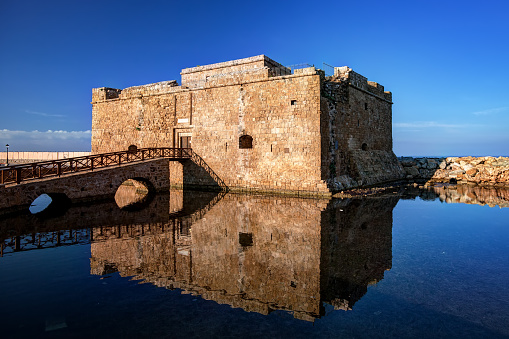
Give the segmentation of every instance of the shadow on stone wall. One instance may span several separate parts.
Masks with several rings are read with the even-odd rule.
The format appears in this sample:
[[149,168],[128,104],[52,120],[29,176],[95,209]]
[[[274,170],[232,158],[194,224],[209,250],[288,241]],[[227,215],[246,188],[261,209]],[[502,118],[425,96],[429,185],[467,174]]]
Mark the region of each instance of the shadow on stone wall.
[[186,161],[182,161],[181,163],[183,167],[183,187],[185,190],[190,189],[197,189],[203,191],[228,191],[229,189],[225,183],[213,170],[205,161],[203,158],[193,151],[191,159]]

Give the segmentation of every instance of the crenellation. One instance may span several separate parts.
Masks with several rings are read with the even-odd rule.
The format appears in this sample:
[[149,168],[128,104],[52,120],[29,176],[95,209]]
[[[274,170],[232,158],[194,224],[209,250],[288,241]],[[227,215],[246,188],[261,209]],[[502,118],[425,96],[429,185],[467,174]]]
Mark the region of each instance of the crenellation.
[[346,66],[341,67],[334,67],[334,74],[333,79],[341,79],[346,82],[350,85],[379,97],[392,103],[392,96],[391,92],[385,91],[383,86],[376,82],[370,81],[365,77]]
[[384,94],[384,86],[372,81],[367,81],[368,87],[368,91],[378,95],[381,96],[385,95]]
[[120,94],[121,94],[122,90],[113,88],[103,87],[101,88],[94,88],[92,91],[92,102],[95,102],[107,100],[119,98]]

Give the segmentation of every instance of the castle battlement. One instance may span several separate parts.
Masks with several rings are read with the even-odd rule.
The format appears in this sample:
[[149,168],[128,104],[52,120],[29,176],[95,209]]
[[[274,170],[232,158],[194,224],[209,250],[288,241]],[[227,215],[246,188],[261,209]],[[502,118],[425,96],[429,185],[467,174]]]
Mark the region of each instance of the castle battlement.
[[346,81],[351,85],[380,97],[388,101],[392,101],[392,93],[388,91],[384,91],[384,86],[383,86],[376,82],[370,81],[365,77],[358,73],[354,71],[348,66],[344,66],[340,67],[334,67],[334,76],[339,77]]

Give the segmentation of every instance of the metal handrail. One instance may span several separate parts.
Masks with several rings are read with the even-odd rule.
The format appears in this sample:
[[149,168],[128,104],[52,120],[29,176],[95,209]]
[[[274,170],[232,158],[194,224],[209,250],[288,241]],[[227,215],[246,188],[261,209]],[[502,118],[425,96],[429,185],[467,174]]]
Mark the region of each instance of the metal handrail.
[[193,154],[192,148],[177,148],[159,147],[157,148],[143,148],[132,151],[121,151],[106,153],[96,154],[85,156],[54,160],[45,161],[8,166],[0,169],[0,184],[19,184],[23,181],[30,179],[38,179],[48,177],[60,177],[60,176],[83,171],[92,171],[96,169],[129,163],[159,158],[182,159],[190,159]]

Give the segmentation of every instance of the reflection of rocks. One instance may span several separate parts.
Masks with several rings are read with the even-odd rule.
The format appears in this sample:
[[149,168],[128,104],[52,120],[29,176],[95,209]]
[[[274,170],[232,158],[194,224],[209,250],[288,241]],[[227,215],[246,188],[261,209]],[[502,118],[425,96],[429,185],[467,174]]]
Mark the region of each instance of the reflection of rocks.
[[405,193],[400,197],[403,199],[414,199],[418,197],[423,200],[428,200],[430,201],[439,199],[443,202],[450,203],[461,203],[483,205],[481,206],[487,205],[491,207],[497,206],[501,207],[509,207],[509,189],[504,187],[479,186],[475,185],[430,185],[420,186],[421,188],[409,186],[405,188]]
[[464,185],[458,185],[456,186],[451,186],[447,187],[441,186],[436,186],[432,187],[433,191],[438,195],[440,200],[449,203],[459,203],[483,205],[487,205],[491,207],[497,206],[501,207],[509,207],[509,189],[490,187],[484,187]]
[[415,200],[416,198],[420,198],[421,200],[428,201],[433,201],[437,199],[438,197],[436,193],[431,189],[430,190],[430,186],[419,186],[415,183],[414,186],[408,186],[404,187],[404,191],[401,196],[401,199],[406,200]]
[[91,273],[104,274],[116,269],[124,276],[130,276],[168,288],[180,288],[186,293],[193,293],[208,299],[264,314],[276,309],[291,310],[296,318],[312,320],[323,314],[322,301],[337,305],[341,303],[350,308],[366,292],[367,284],[383,279],[383,272],[391,267],[391,245],[392,209],[397,201],[384,199],[352,202],[238,195],[227,195],[191,226],[181,219],[163,223],[127,227],[122,229],[105,228],[94,230],[94,239],[99,240],[92,244]]

